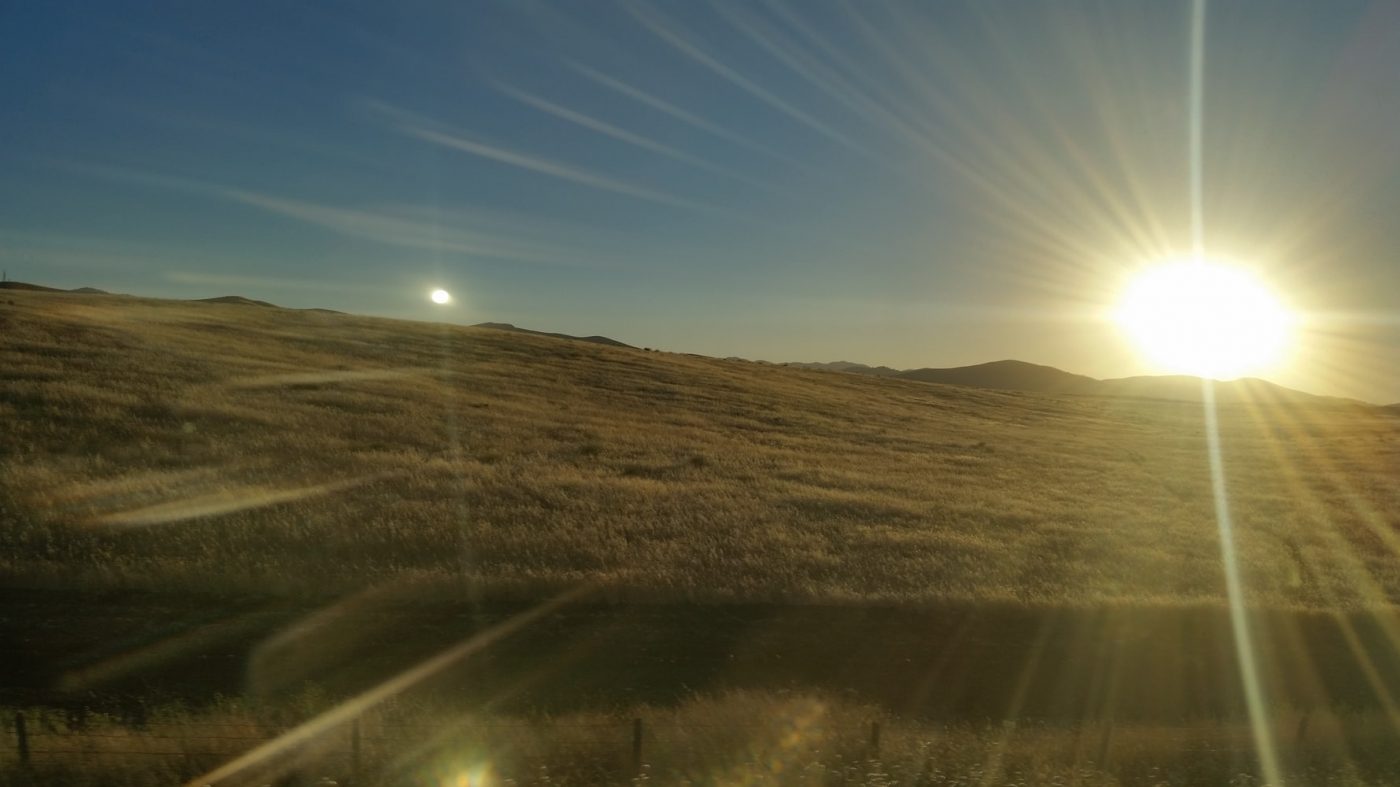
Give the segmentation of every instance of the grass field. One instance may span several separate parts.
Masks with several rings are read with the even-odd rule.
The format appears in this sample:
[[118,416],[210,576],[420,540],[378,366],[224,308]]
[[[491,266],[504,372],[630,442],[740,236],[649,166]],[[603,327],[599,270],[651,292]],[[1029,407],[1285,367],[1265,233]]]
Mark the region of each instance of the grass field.
[[[1248,786],[1262,783],[1251,761],[1249,728],[1227,722],[1166,725],[931,724],[889,718],[879,709],[827,696],[735,692],[662,708],[639,706],[616,712],[534,716],[470,713],[406,702],[359,719],[358,731],[341,725],[243,775],[237,783],[271,782],[295,772],[312,785],[325,777],[357,784],[503,785],[603,785],[607,784],[855,786],[992,787]],[[139,726],[99,714],[78,717],[31,709],[26,713],[31,752],[29,766],[21,769],[11,743],[0,755],[0,784],[133,785],[186,783],[287,729],[287,714],[230,703],[198,714],[178,707],[154,708]],[[1277,719],[1275,735],[1284,745],[1288,783],[1356,787],[1387,784],[1400,765],[1383,720],[1361,713],[1286,714]]]
[[[586,579],[627,598],[777,601],[1004,601],[1053,604],[1219,602],[1225,592],[1201,415],[1196,405],[1117,398],[1062,398],[931,385],[595,345],[499,331],[242,305],[12,291],[0,300],[0,571],[11,584],[97,589],[332,594],[398,577],[501,596],[533,597]],[[1240,405],[1220,409],[1226,468],[1247,597],[1259,605],[1331,609],[1392,604],[1400,595],[1396,526],[1400,517],[1400,419],[1378,408]]]
[[[26,706],[51,745],[78,746],[74,760],[0,764],[8,783],[157,784],[193,777],[299,718],[286,698],[320,690],[329,703],[367,688],[563,589],[592,586],[587,603],[538,623],[437,686],[438,707],[398,721],[430,730],[407,742],[381,727],[394,705],[367,714],[364,756],[391,783],[457,784],[483,766],[520,784],[669,783],[721,784],[1170,785],[1258,784],[1226,595],[1201,406],[1119,397],[1060,397],[972,389],[614,347],[520,333],[237,304],[6,290],[0,309],[0,636],[22,646],[0,650],[0,701]],[[1383,784],[1400,771],[1391,747],[1400,722],[1395,602],[1400,596],[1400,418],[1381,407],[1263,402],[1221,405],[1223,463],[1268,721],[1291,784]],[[345,734],[298,761],[343,777]],[[626,734],[633,715],[647,717],[646,771],[627,759]],[[145,708],[140,723],[81,712],[83,707]],[[887,725],[878,758],[866,743],[872,719]],[[224,725],[224,743],[195,740],[207,725]],[[192,703],[180,711],[149,711],[169,695]]]

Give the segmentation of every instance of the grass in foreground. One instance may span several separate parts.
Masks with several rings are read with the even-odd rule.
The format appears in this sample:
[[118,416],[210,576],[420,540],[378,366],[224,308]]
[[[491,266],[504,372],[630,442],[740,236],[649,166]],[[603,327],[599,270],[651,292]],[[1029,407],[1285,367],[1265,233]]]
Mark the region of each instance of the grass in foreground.
[[[927,785],[933,787],[1168,785],[1260,785],[1246,726],[1204,721],[1187,726],[1114,725],[1090,720],[1076,726],[932,724],[886,717],[876,709],[819,696],[742,692],[696,699],[675,708],[642,707],[611,714],[517,717],[456,713],[440,707],[395,705],[373,711],[360,721],[358,755],[351,727],[338,727],[286,757],[250,769],[220,783],[315,782],[323,778],[363,785],[561,785],[576,784]],[[193,779],[278,734],[290,721],[286,707],[279,712],[231,704],[199,715],[173,708],[152,711],[139,727],[106,717],[29,712],[31,763],[21,768],[13,749],[13,727],[4,730],[10,741],[0,762],[0,784],[135,785],[171,784]],[[1380,785],[1400,778],[1400,755],[1392,749],[1388,723],[1376,716],[1318,714],[1305,720],[1295,712],[1276,719],[1275,731],[1289,783],[1315,785]],[[641,719],[640,758],[634,746],[635,719]]]
[[[250,306],[13,291],[0,312],[0,572],[11,584],[183,592],[333,594],[406,576],[496,594],[535,596],[584,579],[629,589],[640,598],[863,601],[992,600],[1039,603],[1220,602],[1223,583],[1200,408],[1180,403],[983,391],[607,347],[514,333]],[[1256,604],[1328,609],[1391,604],[1399,597],[1400,420],[1378,408],[1239,405],[1222,407],[1226,466],[1247,593]]]

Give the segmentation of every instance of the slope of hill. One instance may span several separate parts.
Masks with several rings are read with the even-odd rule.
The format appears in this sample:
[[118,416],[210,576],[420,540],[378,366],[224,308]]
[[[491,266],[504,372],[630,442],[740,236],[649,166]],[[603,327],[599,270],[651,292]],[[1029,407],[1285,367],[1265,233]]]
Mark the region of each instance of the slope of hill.
[[67,292],[77,294],[92,294],[105,295],[110,293],[100,289],[89,287],[83,287],[67,290],[28,283],[15,281],[0,282],[0,289],[39,292]]
[[[883,376],[929,383],[1063,395],[1082,395],[1152,399],[1200,403],[1203,399],[1204,391],[1202,378],[1181,375],[1143,376],[1102,380],[1063,371],[1058,368],[1014,360],[1005,360],[963,367],[898,370],[849,362],[815,363],[789,363],[784,365],[819,370]],[[1321,396],[1287,388],[1258,378],[1244,378],[1236,380],[1214,382],[1214,396],[1218,402],[1255,403],[1259,402],[1349,406],[1368,406],[1353,400]]]
[[0,289],[26,291],[51,292],[62,292],[63,290],[56,288],[15,281],[5,281],[0,283]]
[[230,295],[198,299],[194,299],[198,302],[221,304],[256,306],[270,308],[277,308],[275,304],[265,301],[252,299],[241,296]]
[[1003,360],[971,366],[939,369],[927,368],[903,371],[896,375],[902,379],[986,388],[1060,394],[1069,393],[1093,393],[1098,381],[1086,376],[1073,374],[1051,367],[1013,360]]
[[[1213,384],[1213,396],[1217,402],[1366,406],[1353,400],[1320,396],[1288,388],[1257,378],[1242,378],[1236,380],[1218,381]],[[1089,392],[1109,396],[1125,396],[1180,401],[1201,402],[1205,394],[1201,378],[1182,375],[1119,378],[1098,381]]]
[[559,333],[543,332],[519,327],[508,323],[486,322],[477,324],[471,327],[506,331],[563,339],[586,342],[622,348],[637,349],[631,345],[603,336],[596,335],[584,336],[576,336]]
[[782,365],[799,368],[865,374],[875,376],[896,376],[900,374],[899,370],[884,366],[873,367],[863,364],[845,361],[835,362],[789,362]]
[[[639,599],[898,601],[968,600],[1052,604],[1128,601],[1221,603],[1225,596],[1201,411],[1147,400],[1043,396],[641,351],[526,333],[279,309],[236,309],[205,303],[13,291],[0,316],[0,574],[12,585],[231,593],[333,593],[399,578],[530,599],[586,579]],[[1400,423],[1380,410],[1224,405],[1220,416],[1241,565],[1249,599],[1266,605],[1330,607],[1385,603],[1400,597],[1392,534],[1400,524]]]

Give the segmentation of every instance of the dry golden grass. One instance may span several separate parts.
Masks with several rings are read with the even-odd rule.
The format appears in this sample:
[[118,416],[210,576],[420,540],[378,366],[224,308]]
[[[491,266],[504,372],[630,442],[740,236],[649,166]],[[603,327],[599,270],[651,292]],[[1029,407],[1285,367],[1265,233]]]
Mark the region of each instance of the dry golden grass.
[[[390,578],[413,577],[490,594],[535,595],[581,580],[601,581],[635,597],[758,600],[996,600],[1035,603],[1215,602],[1225,594],[1201,410],[1192,404],[1105,398],[1067,398],[967,389],[600,346],[501,331],[248,306],[15,291],[0,301],[0,571],[11,583],[215,592],[337,593]],[[1259,604],[1327,608],[1392,604],[1399,596],[1400,420],[1378,408],[1240,405],[1220,409],[1229,486],[1248,597]]]
[[[1123,724],[943,723],[890,718],[877,708],[826,695],[729,692],[666,708],[641,706],[614,711],[547,716],[505,716],[414,704],[396,705],[360,718],[358,761],[350,726],[334,727],[286,755],[263,761],[227,783],[275,783],[297,773],[307,785],[359,775],[353,784],[591,785],[626,784],[920,787],[1116,787],[1123,785],[1195,787],[1262,784],[1252,758],[1252,740],[1247,725],[1212,720],[1172,725]],[[51,711],[27,710],[32,754],[29,768],[21,768],[13,752],[0,753],[0,784],[126,785],[171,784],[190,780],[282,733],[286,726],[267,711],[232,703],[196,713],[178,708],[153,710],[140,726],[95,713],[76,719]],[[1273,727],[1281,746],[1281,767],[1290,784],[1354,786],[1392,784],[1400,765],[1388,724],[1372,714],[1312,713],[1304,726],[1298,713],[1281,714]],[[634,718],[643,720],[640,760],[634,760]],[[878,741],[872,741],[872,723],[879,723]]]

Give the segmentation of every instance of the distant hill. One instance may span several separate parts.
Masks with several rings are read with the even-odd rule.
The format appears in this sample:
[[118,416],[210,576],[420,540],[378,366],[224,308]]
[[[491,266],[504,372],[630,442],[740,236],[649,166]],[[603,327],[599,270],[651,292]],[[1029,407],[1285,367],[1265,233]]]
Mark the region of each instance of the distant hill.
[[64,292],[78,294],[94,294],[105,295],[110,293],[100,289],[89,287],[82,287],[69,290],[15,281],[0,282],[0,289],[45,292]]
[[793,362],[782,364],[791,367],[864,374],[878,376],[892,377],[901,374],[900,370],[884,366],[873,367],[863,364],[845,361],[825,362]]
[[[1143,376],[1097,381],[1096,388],[1089,393],[1101,395],[1198,402],[1202,401],[1204,394],[1201,377],[1173,375],[1169,376]],[[1353,400],[1316,395],[1288,388],[1259,378],[1242,378],[1236,380],[1215,382],[1214,389],[1215,401],[1224,403],[1237,402],[1292,404],[1307,403],[1362,404]]]
[[0,289],[47,292],[64,292],[61,289],[15,281],[0,282]]
[[[1201,378],[1183,375],[1141,376],[1102,380],[1061,370],[1057,368],[1014,360],[1003,360],[964,367],[911,369],[903,371],[843,361],[827,363],[790,363],[785,365],[803,368],[887,377],[930,383],[990,389],[1034,392],[1061,395],[1085,395],[1200,402],[1204,396]],[[1236,380],[1217,382],[1214,389],[1217,402],[1253,402],[1257,403],[1359,405],[1355,400],[1315,395],[1256,378],[1244,378]]]
[[198,302],[228,304],[255,306],[273,308],[277,308],[276,305],[265,301],[251,299],[241,296],[230,295],[209,298],[197,299],[193,299]]
[[583,336],[576,336],[559,333],[537,331],[519,327],[509,323],[483,322],[470,327],[484,328],[522,333],[534,335],[588,342],[608,346],[637,349],[633,346],[607,337],[597,335]]
[[1069,373],[1056,368],[1014,360],[1002,360],[977,365],[951,368],[925,368],[899,372],[896,377],[916,381],[1008,390],[1033,391],[1047,393],[1092,393],[1098,381],[1090,377]]
[[[111,295],[109,291],[87,286],[67,290],[48,286],[16,281],[0,282],[0,289],[40,292],[63,293],[91,295]],[[217,297],[193,299],[193,302],[242,305],[275,308],[280,308],[273,304],[268,302],[235,295],[226,295]],[[327,309],[310,309],[306,311],[317,311],[338,314],[343,313]]]
[[[243,296],[230,295],[200,299],[194,299],[194,302],[250,306],[281,309],[287,308],[266,301],[248,298]],[[293,309],[289,310],[335,315],[342,315],[346,312],[326,308],[312,307],[311,308]]]

